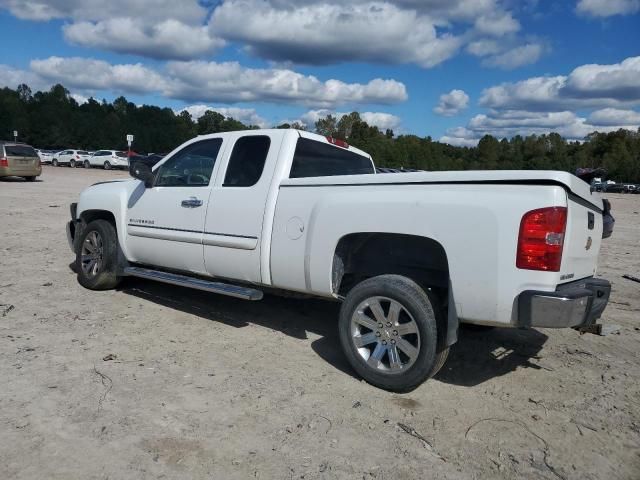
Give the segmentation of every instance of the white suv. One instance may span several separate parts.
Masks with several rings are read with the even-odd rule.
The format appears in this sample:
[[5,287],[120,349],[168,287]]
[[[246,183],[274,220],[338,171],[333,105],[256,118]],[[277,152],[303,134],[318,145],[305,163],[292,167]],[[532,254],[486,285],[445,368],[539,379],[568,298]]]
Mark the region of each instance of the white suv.
[[84,168],[98,167],[102,167],[106,170],[114,168],[121,168],[128,169],[129,164],[127,156],[127,152],[111,150],[98,150],[84,161]]
[[83,162],[89,158],[88,152],[81,150],[65,150],[58,152],[53,155],[52,165],[54,166],[67,165],[74,168],[83,164]]

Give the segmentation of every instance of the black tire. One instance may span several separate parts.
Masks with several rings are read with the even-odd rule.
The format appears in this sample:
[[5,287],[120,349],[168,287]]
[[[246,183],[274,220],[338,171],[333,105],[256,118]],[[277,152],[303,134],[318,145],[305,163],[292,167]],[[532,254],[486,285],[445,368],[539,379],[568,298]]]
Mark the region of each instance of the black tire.
[[89,169],[91,166],[89,161],[85,160],[83,165],[85,169]]
[[[122,278],[117,275],[117,269],[118,247],[116,230],[113,224],[105,220],[96,220],[89,223],[82,233],[77,244],[76,259],[76,269],[78,282],[85,288],[93,290],[106,290],[115,288],[120,282]],[[87,272],[85,267],[87,264],[83,262],[83,250],[85,246],[85,242],[92,243],[87,238],[95,233],[99,237],[102,250],[99,254],[101,262],[94,271]]]
[[[354,287],[348,294],[341,307],[339,323],[339,335],[342,347],[349,362],[356,372],[369,383],[380,388],[396,392],[407,392],[416,388],[433,375],[443,366],[449,349],[438,349],[439,340],[437,315],[439,314],[434,296],[423,289],[411,279],[397,275],[382,275],[365,280]],[[370,366],[360,353],[353,340],[352,327],[352,318],[362,303],[375,297],[381,297],[392,300],[400,304],[412,318],[419,334],[418,352],[413,363],[405,370],[394,373]],[[396,346],[400,347],[400,340]]]
[[57,159],[53,159],[52,162],[52,166],[57,167],[59,164]]
[[104,164],[104,169],[107,170],[111,170],[112,168],[112,167],[109,161],[105,161]]
[[76,168],[76,161],[72,159],[69,164],[70,168]]
[[36,180],[36,176],[27,176],[25,177],[24,177],[26,181],[30,182],[34,182]]

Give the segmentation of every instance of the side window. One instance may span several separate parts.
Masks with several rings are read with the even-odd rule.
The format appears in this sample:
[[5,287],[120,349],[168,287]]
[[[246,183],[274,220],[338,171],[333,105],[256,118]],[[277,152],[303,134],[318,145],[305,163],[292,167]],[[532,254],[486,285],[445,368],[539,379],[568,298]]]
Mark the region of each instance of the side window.
[[235,144],[229,160],[223,186],[248,187],[255,185],[261,177],[269,150],[270,144],[270,138],[267,136],[245,136],[238,139]]
[[188,145],[165,162],[160,168],[156,176],[154,186],[208,186],[210,181],[215,162],[222,144],[222,139],[216,137],[215,139],[205,140]]
[[305,138],[299,138],[297,142],[296,148],[290,174],[290,178],[297,178],[327,176],[369,174],[375,173],[374,168],[370,159],[361,155],[355,153],[348,150]]

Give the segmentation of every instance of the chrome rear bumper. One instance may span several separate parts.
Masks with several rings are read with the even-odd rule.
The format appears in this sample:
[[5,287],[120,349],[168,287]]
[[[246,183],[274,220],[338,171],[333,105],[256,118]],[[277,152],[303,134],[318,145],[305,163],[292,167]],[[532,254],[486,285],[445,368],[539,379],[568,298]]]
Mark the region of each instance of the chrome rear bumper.
[[602,314],[608,302],[611,289],[610,283],[603,279],[588,278],[561,285],[554,292],[528,290],[521,293],[518,299],[518,327],[541,327],[552,328],[585,327],[594,323]]

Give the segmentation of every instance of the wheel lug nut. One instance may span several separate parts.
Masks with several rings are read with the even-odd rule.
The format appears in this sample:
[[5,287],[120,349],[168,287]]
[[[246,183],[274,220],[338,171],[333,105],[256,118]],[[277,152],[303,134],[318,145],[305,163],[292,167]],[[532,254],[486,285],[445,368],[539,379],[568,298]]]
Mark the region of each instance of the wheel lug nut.
[[392,339],[391,342],[393,344],[397,343],[396,342],[395,339]]
[[382,343],[383,345],[387,345],[387,341],[385,340],[383,340]]
[[398,331],[396,330],[394,330],[393,333],[394,336],[397,336],[398,335]]
[[378,324],[379,328],[383,328],[384,325],[381,323]]
[[378,337],[382,336],[380,335],[382,334],[378,331],[376,331],[375,335]]

